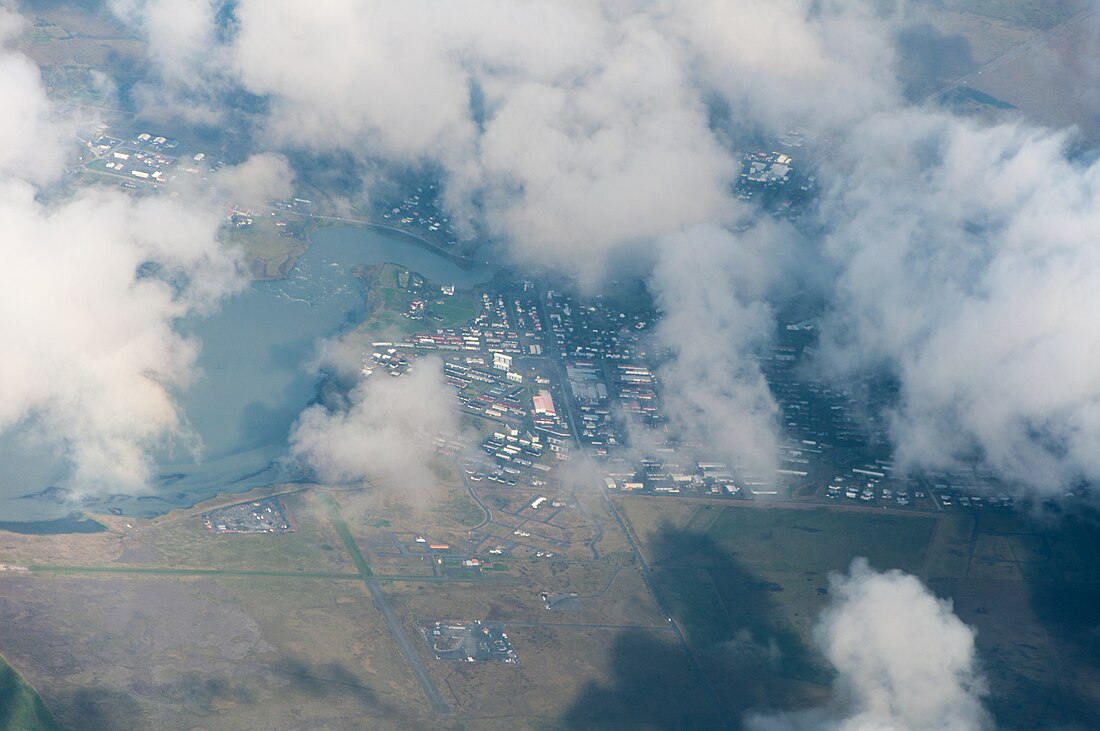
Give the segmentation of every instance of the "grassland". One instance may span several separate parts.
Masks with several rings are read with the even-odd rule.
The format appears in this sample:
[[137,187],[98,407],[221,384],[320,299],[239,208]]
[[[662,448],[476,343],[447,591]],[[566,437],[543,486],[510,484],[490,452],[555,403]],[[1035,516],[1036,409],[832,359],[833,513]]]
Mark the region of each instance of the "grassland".
[[38,610],[4,631],[1,639],[32,678],[40,678],[44,696],[64,726],[75,729],[174,728],[294,729],[315,724],[350,727],[364,714],[390,707],[394,720],[379,727],[405,727],[419,718],[415,685],[388,638],[388,632],[359,582],[252,578],[35,578],[5,582],[11,600]]
[[[105,516],[108,532],[78,536],[4,536],[3,561],[37,557],[43,564],[2,574],[5,601],[0,604],[0,645],[37,686],[63,726],[74,729],[219,728],[250,729],[351,728],[370,716],[372,729],[422,727],[431,722],[419,687],[361,578],[371,573],[339,510],[331,510],[323,493],[293,492],[281,496],[298,526],[292,534],[222,535],[207,532],[200,519],[201,511],[269,491],[227,497],[151,520]],[[51,543],[65,547],[59,559],[49,557]]]
[[445,502],[440,505],[438,509],[439,513],[450,520],[464,527],[476,526],[482,523],[485,513],[468,495],[461,493],[453,495]]
[[[577,494],[565,525],[588,543],[551,560],[511,556],[506,571],[450,578],[437,576],[410,557],[392,556],[394,535],[428,535],[461,551],[472,540],[460,509],[411,504],[398,490],[324,491],[293,489],[282,496],[298,526],[296,533],[251,536],[210,534],[198,518],[202,510],[270,492],[230,496],[151,520],[104,516],[105,533],[66,536],[0,535],[0,649],[41,694],[46,706],[36,707],[29,687],[14,694],[21,713],[56,714],[58,726],[75,729],[353,728],[369,717],[371,728],[573,728],[618,723],[624,727],[714,726],[718,716],[622,534],[598,495]],[[622,496],[614,498],[644,552],[667,608],[685,633],[693,655],[734,719],[750,709],[817,705],[827,698],[834,675],[814,646],[811,628],[829,598],[828,576],[862,554],[878,569],[898,568],[918,574],[978,631],[978,646],[991,689],[990,704],[1003,728],[1030,728],[1046,720],[1086,726],[1098,702],[1095,630],[1100,599],[1100,538],[1084,523],[1043,524],[993,510],[916,514],[736,506],[699,500]],[[452,664],[433,659],[419,636],[419,621],[451,618],[503,622],[521,660],[518,666]],[[433,712],[408,659],[394,640],[393,626],[414,641],[408,648],[451,709],[445,716]],[[547,610],[542,591],[577,596],[561,609]],[[363,579],[369,576],[393,613],[389,623]],[[526,493],[499,490],[504,508],[528,500]],[[465,494],[457,488],[439,504]]]
[[50,712],[32,687],[9,665],[0,659],[0,728],[4,731],[53,731],[61,729]]
[[631,496],[617,499],[652,565],[661,590],[728,708],[736,714],[754,707],[795,707],[822,701],[833,673],[814,646],[812,632],[816,617],[829,600],[828,573],[846,570],[854,556],[866,556],[877,570],[899,569],[919,575],[934,592],[951,600],[959,617],[977,629],[978,650],[992,690],[988,702],[1001,728],[1032,728],[1048,723],[1088,727],[1100,702],[1100,650],[1094,630],[1100,619],[1100,533],[1087,521],[1068,519],[1044,524],[1026,516],[986,509],[921,515],[859,513],[819,509],[773,509],[714,505]]
[[90,71],[105,72],[119,84],[134,80],[147,46],[132,34],[109,11],[82,7],[80,3],[36,3],[24,10],[32,16],[32,21],[17,42],[19,49],[40,65],[51,95],[63,100],[92,105],[115,102],[91,76]]
[[684,626],[689,642],[701,652],[725,656],[729,664],[747,663],[749,668],[770,665],[770,673],[784,680],[805,684],[828,684],[832,672],[814,648],[812,635],[814,620],[828,602],[828,573],[846,570],[855,556],[867,556],[875,567],[918,571],[924,562],[935,518],[921,516],[869,515],[826,510],[790,510],[699,504],[683,501],[671,510],[650,500],[633,498],[620,500],[623,511],[641,539],[672,610]]
[[253,279],[273,279],[285,277],[299,256],[308,249],[302,222],[295,217],[287,217],[289,221],[287,228],[276,226],[273,218],[262,211],[256,211],[253,225],[243,228],[231,230],[228,238],[231,243],[240,247],[243,252],[245,263]]
[[1082,10],[1088,3],[1084,0],[1029,0],[1025,2],[1018,0],[936,0],[935,4],[944,10],[975,15],[1014,26],[1037,30],[1047,30]]
[[[440,613],[451,612],[450,616],[503,621],[605,625],[639,627],[663,627],[665,621],[653,597],[649,595],[637,568],[620,568],[597,563],[553,561],[538,563],[519,562],[516,571],[518,580],[505,583],[461,583],[392,582],[389,589],[396,605],[401,607],[408,621],[448,618]],[[543,590],[577,593],[579,600],[577,608],[569,611],[549,612],[539,594]]]
[[[442,295],[438,287],[414,272],[391,262],[366,268],[368,282],[367,315],[355,332],[375,338],[398,339],[413,333],[458,327],[479,314],[480,301],[472,290],[458,290],[451,296]],[[413,299],[422,299],[430,311],[441,319],[427,318],[415,320],[405,316]]]
[[[107,530],[98,534],[50,536],[1,534],[0,562],[30,569],[0,571],[0,645],[37,688],[63,727],[75,729],[204,728],[354,728],[367,716],[372,728],[471,727],[572,728],[574,714],[599,707],[577,700],[612,692],[616,703],[644,708],[648,698],[638,675],[622,693],[622,646],[660,654],[662,669],[673,681],[662,705],[669,707],[690,673],[637,566],[610,559],[534,561],[512,558],[507,571],[457,579],[416,575],[407,558],[374,564],[372,544],[415,531],[460,546],[467,536],[461,490],[442,498],[443,509],[411,505],[392,490],[327,492],[294,489],[281,495],[298,528],[287,534],[223,535],[207,532],[201,521],[201,511],[271,493],[267,490],[229,496],[150,520],[103,516]],[[519,667],[460,667],[434,660],[421,643],[416,621],[428,617],[503,620],[526,658]],[[447,717],[434,714],[363,578],[377,579],[401,626],[452,710]],[[578,601],[567,611],[547,611],[540,590],[578,594]],[[625,542],[606,529],[601,540],[618,547]]]
[[123,572],[128,569],[186,569],[224,571],[262,571],[286,573],[354,574],[354,567],[349,557],[339,550],[340,540],[331,523],[319,516],[321,509],[314,494],[294,492],[281,496],[291,513],[301,521],[293,533],[252,535],[214,534],[205,529],[201,516],[202,510],[269,494],[271,490],[261,490],[206,502],[198,509],[177,510],[150,520],[127,517],[97,516],[110,529],[104,532],[85,535],[67,534],[55,536],[20,536],[4,533],[0,542],[7,562],[23,565],[50,566],[78,566],[95,565]]
[[[1095,9],[1089,0],[927,0],[913,4],[915,15],[929,32],[926,46],[907,55],[900,67],[904,75],[923,77],[930,71],[933,78],[914,79],[921,92],[930,93],[968,74],[963,92],[952,94],[946,99],[955,110],[993,121],[1012,119],[1021,115],[1039,124],[1060,127],[1076,126],[1080,135],[1088,142],[1100,138],[1100,128],[1095,119],[1093,94],[1081,91],[1089,85],[1080,80],[1092,78],[1090,60],[1094,55],[1095,18],[1082,13]],[[943,56],[954,53],[958,63],[944,65]],[[1007,113],[1002,109],[1006,104],[1014,108]]]
[[354,572],[354,568],[345,553],[339,550],[340,540],[330,521],[321,519],[317,495],[309,493],[287,495],[282,498],[289,511],[296,517],[296,531],[289,533],[262,535],[218,535],[205,530],[200,517],[189,511],[171,519],[156,522],[141,533],[143,544],[163,557],[173,557],[173,565],[226,568],[310,572]]

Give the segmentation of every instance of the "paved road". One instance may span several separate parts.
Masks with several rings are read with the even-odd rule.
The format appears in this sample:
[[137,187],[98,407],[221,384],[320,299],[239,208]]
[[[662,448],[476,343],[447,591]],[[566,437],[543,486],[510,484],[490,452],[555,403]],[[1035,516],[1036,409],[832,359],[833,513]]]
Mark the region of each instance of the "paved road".
[[485,517],[482,523],[469,529],[472,532],[482,529],[492,521],[492,514],[491,510],[480,498],[476,493],[476,491],[468,475],[463,470],[462,477],[468,494],[481,509],[485,513]]
[[346,523],[342,519],[335,501],[326,495],[330,517],[354,562],[362,579],[368,588],[408,664],[422,687],[434,711],[440,714],[446,714],[450,710],[432,680],[423,661],[418,654],[393,608],[350,533]]
[[674,631],[670,626],[664,625],[653,626],[649,625],[614,624],[588,623],[546,622],[537,622],[504,620],[506,621],[493,621],[485,622],[486,625],[511,627],[535,627],[586,629],[631,630],[666,632]]

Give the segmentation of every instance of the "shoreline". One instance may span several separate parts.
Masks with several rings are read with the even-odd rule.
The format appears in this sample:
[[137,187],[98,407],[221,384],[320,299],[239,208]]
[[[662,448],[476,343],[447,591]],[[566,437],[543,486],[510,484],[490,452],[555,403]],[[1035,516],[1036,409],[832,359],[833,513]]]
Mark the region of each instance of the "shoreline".
[[[277,275],[254,277],[252,282],[269,281],[278,281],[286,278],[301,256],[305,255],[314,245],[313,237],[319,232],[343,228],[352,230],[373,229],[379,232],[395,235],[405,243],[409,243],[447,260],[464,271],[469,271],[476,267],[480,262],[471,257],[458,254],[442,246],[412,232],[394,226],[361,219],[295,213],[291,213],[307,220],[307,229],[309,221],[317,221],[332,222],[327,225],[321,225],[306,231],[301,240],[302,246],[296,247],[279,266]],[[289,212],[267,205],[267,209],[285,214]]]
[[[323,226],[309,232],[304,239],[309,245],[299,247],[282,263],[278,277],[265,277],[252,279],[250,287],[262,282],[276,282],[286,280],[304,255],[308,254],[318,242],[314,238],[319,231],[331,231],[338,236],[353,236],[372,235],[391,240],[396,247],[408,247],[409,252],[423,252],[411,258],[422,260],[426,254],[437,256],[441,265],[454,267],[468,273],[477,266],[478,262],[449,254],[417,237],[387,226],[367,223],[358,224],[350,223]],[[246,487],[238,491],[232,481],[211,485],[204,489],[160,492],[152,490],[144,495],[148,500],[143,508],[129,500],[122,517],[142,519],[165,515],[177,510],[189,510],[212,499],[232,500],[236,496],[248,495],[252,490],[295,484],[286,474],[274,475],[268,485]],[[38,506],[41,510],[28,511],[25,518],[10,520],[8,530],[16,533],[45,531],[51,534],[63,535],[84,532],[79,530],[65,530],[65,523],[74,520],[74,511],[92,522],[87,528],[102,522],[99,518],[111,519],[119,515],[110,511],[108,501],[94,506],[82,501],[50,505],[47,499]],[[378,303],[371,303],[372,288],[370,278],[356,277],[363,289],[364,307],[352,329],[367,321],[377,310]],[[388,257],[369,264],[383,265],[389,263],[409,268],[406,264],[397,264]],[[50,529],[52,523],[61,530]],[[6,529],[0,521],[0,530]]]

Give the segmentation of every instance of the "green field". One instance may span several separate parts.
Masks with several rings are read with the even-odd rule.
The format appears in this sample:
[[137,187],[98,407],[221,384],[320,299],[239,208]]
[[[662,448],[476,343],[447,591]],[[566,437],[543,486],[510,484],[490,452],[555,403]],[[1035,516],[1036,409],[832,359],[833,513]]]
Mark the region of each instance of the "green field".
[[31,686],[12,668],[4,661],[0,659],[0,731],[49,731],[61,728]]
[[818,573],[846,570],[855,556],[864,556],[878,569],[898,569],[918,574],[923,564],[935,521],[933,517],[798,510],[725,509],[704,536],[719,549],[736,555],[738,563],[751,571]]
[[847,571],[854,556],[865,556],[877,570],[899,569],[917,575],[936,595],[950,600],[958,617],[976,629],[978,654],[991,689],[987,704],[1002,728],[1034,728],[1045,725],[1090,728],[1100,696],[1100,650],[1095,629],[1100,623],[1100,537],[1090,518],[1038,521],[1023,514],[987,509],[914,514],[810,508],[707,505],[700,501],[626,496],[616,499],[652,565],[659,589],[726,705],[735,713],[758,707],[795,708],[812,704],[826,692],[834,674],[812,641],[814,624],[829,601],[829,573]]
[[289,223],[286,228],[276,226],[270,214],[261,209],[253,212],[254,225],[238,229],[231,229],[228,238],[231,243],[241,247],[250,275],[255,279],[270,279],[284,277],[300,255],[304,253],[308,247],[305,237],[303,223],[295,218],[288,216]]
[[261,535],[216,534],[206,530],[199,515],[170,516],[144,530],[142,535],[143,551],[131,551],[127,558],[129,563],[186,568],[212,568],[236,570],[263,570],[284,572],[323,573],[354,573],[355,567],[340,547],[340,537],[312,495],[304,494],[283,496],[284,503],[296,522],[296,531]]
[[[480,301],[472,290],[457,290],[453,296],[442,295],[438,286],[401,266],[389,263],[369,267],[367,315],[356,331],[377,338],[400,338],[414,333],[459,327],[475,317],[480,309]],[[423,300],[430,312],[443,319],[428,317],[417,320],[404,316],[413,298]]]
[[650,501],[631,498],[621,502],[624,511],[644,545],[661,588],[693,646],[704,652],[723,652],[751,665],[770,664],[772,673],[789,680],[810,683],[828,683],[832,672],[813,647],[812,632],[815,618],[828,602],[828,574],[847,570],[855,556],[866,556],[874,567],[920,573],[936,521],[934,517],[842,512],[827,510],[791,510],[697,504],[685,501],[656,506]]

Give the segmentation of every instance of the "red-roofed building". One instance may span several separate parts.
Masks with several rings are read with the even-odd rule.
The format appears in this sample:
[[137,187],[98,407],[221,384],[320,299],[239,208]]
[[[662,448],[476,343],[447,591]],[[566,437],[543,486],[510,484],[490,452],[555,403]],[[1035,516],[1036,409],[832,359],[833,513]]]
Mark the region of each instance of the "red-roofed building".
[[556,416],[556,410],[550,392],[546,390],[541,390],[533,397],[534,409],[536,415]]

